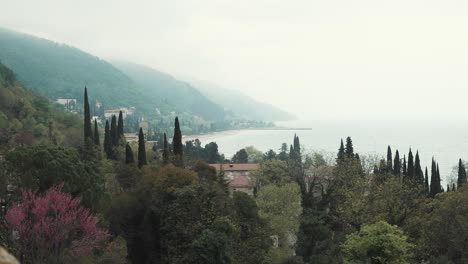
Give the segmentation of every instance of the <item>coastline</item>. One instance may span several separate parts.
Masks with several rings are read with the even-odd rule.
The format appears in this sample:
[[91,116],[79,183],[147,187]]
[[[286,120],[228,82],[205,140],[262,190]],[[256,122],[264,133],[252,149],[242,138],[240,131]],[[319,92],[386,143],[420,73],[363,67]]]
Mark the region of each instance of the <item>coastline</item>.
[[273,131],[294,130],[312,130],[312,128],[302,127],[295,128],[291,127],[279,127],[275,126],[275,127],[253,128],[230,129],[227,130],[211,132],[203,134],[196,134],[192,135],[182,136],[182,139],[184,142],[187,141],[198,139],[201,141],[203,141],[202,139],[210,138],[218,136],[234,135],[242,131]]

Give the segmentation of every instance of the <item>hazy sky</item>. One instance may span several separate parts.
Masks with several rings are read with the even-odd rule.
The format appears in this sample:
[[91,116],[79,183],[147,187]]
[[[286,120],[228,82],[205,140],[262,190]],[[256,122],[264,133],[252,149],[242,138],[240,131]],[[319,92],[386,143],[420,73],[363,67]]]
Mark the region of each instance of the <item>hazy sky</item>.
[[227,88],[238,89],[262,101],[271,103],[296,114],[313,119],[433,119],[468,119],[468,1],[464,0],[351,0],[229,0],[165,0],[127,1],[105,0],[1,0],[0,26],[36,35],[72,45],[103,58],[125,59],[147,65],[172,74],[190,76],[216,83]]

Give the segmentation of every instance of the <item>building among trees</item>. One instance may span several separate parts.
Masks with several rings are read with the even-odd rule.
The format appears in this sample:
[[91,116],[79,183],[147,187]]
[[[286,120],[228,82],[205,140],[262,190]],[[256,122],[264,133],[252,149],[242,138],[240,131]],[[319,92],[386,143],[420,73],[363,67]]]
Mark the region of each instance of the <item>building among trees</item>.
[[255,170],[259,168],[259,164],[248,163],[236,164],[221,164],[210,164],[211,167],[215,168],[218,175],[222,175],[228,183],[230,193],[236,191],[240,191],[252,195],[254,190],[254,185],[250,176],[251,171]]

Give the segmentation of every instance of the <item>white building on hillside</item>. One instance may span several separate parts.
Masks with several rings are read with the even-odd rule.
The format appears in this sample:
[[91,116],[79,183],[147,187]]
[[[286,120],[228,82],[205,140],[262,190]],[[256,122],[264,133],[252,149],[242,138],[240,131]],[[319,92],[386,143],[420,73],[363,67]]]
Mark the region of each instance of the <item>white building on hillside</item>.
[[114,115],[118,117],[120,112],[121,110],[123,119],[126,119],[127,116],[133,114],[135,110],[135,107],[129,107],[131,108],[124,107],[123,107],[116,109],[112,109],[106,110],[104,111],[104,115],[106,119],[110,118]]

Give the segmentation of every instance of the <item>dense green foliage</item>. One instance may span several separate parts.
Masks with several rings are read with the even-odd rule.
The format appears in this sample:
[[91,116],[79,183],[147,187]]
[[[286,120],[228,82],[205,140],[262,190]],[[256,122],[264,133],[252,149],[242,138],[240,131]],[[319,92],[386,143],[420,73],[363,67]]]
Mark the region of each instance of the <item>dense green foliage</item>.
[[397,226],[393,226],[383,221],[380,221],[371,225],[363,225],[360,230],[361,231],[349,235],[343,245],[344,263],[355,264],[363,264],[367,263],[374,264],[403,264],[408,263],[411,256],[410,252],[413,246],[407,242],[407,238]]
[[237,152],[236,152],[232,159],[232,162],[235,163],[247,163],[249,162],[248,157],[249,159],[249,156],[246,150],[247,149],[241,149]]
[[30,147],[23,147],[17,148],[6,155],[4,165],[7,173],[0,175],[6,178],[6,182],[17,195],[24,189],[36,191],[42,193],[46,191],[50,188],[64,182],[63,190],[75,196],[80,196],[85,205],[94,209],[99,208],[104,188],[104,180],[100,175],[98,169],[98,164],[94,162],[86,162],[82,161],[79,153],[74,148],[66,148],[49,145],[38,145]]
[[0,153],[4,150],[18,146],[30,145],[39,142],[58,144],[64,144],[68,146],[79,146],[82,140],[79,136],[81,124],[78,116],[70,113],[64,113],[56,109],[44,98],[36,96],[29,91],[25,89],[16,81],[15,74],[8,68],[0,63]]

